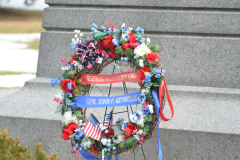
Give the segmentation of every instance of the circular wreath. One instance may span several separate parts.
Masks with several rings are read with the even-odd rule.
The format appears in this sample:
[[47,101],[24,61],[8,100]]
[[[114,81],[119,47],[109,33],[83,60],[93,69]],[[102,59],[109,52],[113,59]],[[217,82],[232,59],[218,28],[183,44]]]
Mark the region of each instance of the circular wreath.
[[[75,53],[71,55],[72,59],[67,62],[65,57],[60,60],[66,65],[62,69],[64,72],[62,77],[54,78],[51,81],[51,86],[60,85],[62,90],[55,96],[54,101],[58,102],[59,104],[54,112],[60,112],[63,117],[62,139],[71,141],[73,149],[70,153],[77,153],[74,151],[85,151],[94,156],[95,157],[99,157],[113,155],[118,155],[124,152],[132,151],[144,143],[147,139],[151,138],[153,131],[157,128],[158,118],[160,118],[156,116],[154,102],[152,95],[152,91],[155,90],[159,93],[159,86],[162,82],[164,71],[160,62],[160,56],[156,53],[160,52],[158,44],[150,45],[150,40],[148,37],[145,42],[144,29],[137,27],[134,35],[132,32],[132,28],[127,28],[125,24],[122,25],[121,29],[116,29],[114,25],[109,23],[107,27],[102,26],[101,31],[97,29],[97,25],[93,23],[91,30],[91,35],[88,37],[84,37],[80,30],[74,30],[75,36],[72,40],[71,46]],[[115,61],[115,65],[118,65],[123,61],[127,62],[133,69],[139,69],[139,74],[138,83],[140,87],[141,94],[138,99],[142,106],[140,110],[130,116],[129,123],[120,117],[116,123],[108,128],[101,126],[102,136],[100,142],[86,135],[83,130],[87,121],[86,112],[86,108],[77,108],[71,107],[70,103],[73,102],[78,95],[83,96],[88,96],[92,85],[83,85],[79,83],[82,81],[81,73],[98,74],[102,72],[105,67]],[[166,95],[164,91],[162,98],[161,107],[163,109],[166,99]]]

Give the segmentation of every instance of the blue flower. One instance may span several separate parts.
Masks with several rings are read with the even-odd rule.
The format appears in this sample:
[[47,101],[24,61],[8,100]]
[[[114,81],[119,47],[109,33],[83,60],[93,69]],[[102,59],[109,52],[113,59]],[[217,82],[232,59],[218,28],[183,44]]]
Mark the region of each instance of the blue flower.
[[154,66],[153,70],[155,74],[157,74],[161,72],[155,67]]
[[81,142],[79,149],[79,152],[82,151],[82,146],[83,146]]
[[137,120],[141,120],[141,116],[140,113],[136,113],[136,115],[135,115],[137,118]]
[[146,100],[146,98],[145,94],[140,94],[139,98],[138,99],[139,102],[142,103]]
[[96,28],[91,28],[91,29],[95,34],[98,30]]
[[145,82],[144,87],[148,87],[148,83],[146,83]]
[[84,132],[78,129],[78,130],[75,131],[75,137],[80,138],[85,136]]
[[58,79],[59,78],[52,78],[50,83],[53,88],[54,86],[59,84]]
[[60,78],[60,82],[62,82],[63,78]]
[[146,116],[149,112],[149,108],[145,107],[147,108],[142,109],[143,116],[144,114]]
[[130,58],[127,57],[121,57],[121,61],[126,61]]
[[106,27],[102,26],[101,29],[106,31]]
[[67,86],[68,84],[68,89],[71,90],[73,90],[72,83],[68,83]]
[[155,78],[160,78],[162,76],[160,74],[156,74]]
[[65,101],[65,98],[62,98],[61,101]]
[[122,32],[128,32],[128,29],[122,29]]
[[140,29],[142,35],[143,33],[144,35],[144,29]]
[[116,120],[116,123],[121,123],[119,122],[124,121],[124,118],[119,118],[117,122]]
[[72,94],[71,93],[67,93],[66,96],[71,97],[72,97]]
[[116,150],[116,147],[114,146],[111,148],[114,150]]
[[67,65],[69,71],[70,70],[72,69],[72,63],[71,63]]
[[72,50],[75,50],[76,49],[76,45],[73,43],[71,43]]
[[137,27],[135,31],[138,32],[140,32],[140,29],[142,28],[138,27]]
[[118,41],[116,39],[112,39],[112,41],[115,46],[119,46]]
[[111,143],[106,143],[106,146],[109,147],[111,146]]
[[97,25],[94,23],[91,25],[96,28],[97,28]]
[[142,43],[145,41],[145,38],[142,38],[139,40],[141,44]]
[[145,77],[145,81],[146,83],[150,83],[151,81],[151,79],[152,75],[150,74],[146,74]]
[[123,124],[121,129],[124,131],[125,130],[124,127],[127,127],[127,124]]
[[96,37],[99,35],[97,34],[93,35]]

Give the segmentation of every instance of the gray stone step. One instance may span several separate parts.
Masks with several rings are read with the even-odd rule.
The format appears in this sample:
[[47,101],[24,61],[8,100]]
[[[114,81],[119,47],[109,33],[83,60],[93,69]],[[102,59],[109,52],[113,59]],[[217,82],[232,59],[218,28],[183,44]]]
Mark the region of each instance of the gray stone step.
[[[214,37],[188,36],[166,35],[160,35],[148,35],[151,39],[151,44],[159,44],[161,52],[160,55],[164,66],[166,70],[166,75],[168,84],[173,85],[196,86],[231,88],[240,88],[240,65],[239,61],[240,57],[240,38]],[[70,42],[74,35],[73,32],[53,31],[44,31],[41,35],[41,39],[38,63],[37,77],[47,77],[52,78],[63,74],[61,68],[64,64],[59,60],[66,57],[69,61],[74,51],[71,50]],[[105,73],[112,74],[112,66],[105,69]]]
[[[108,8],[110,7],[102,8],[84,7],[74,8],[61,6],[59,7],[49,7],[44,10],[42,27],[48,29],[61,29],[72,30],[76,28],[90,30],[92,23],[96,23],[100,29],[102,25],[106,25],[111,21],[115,26],[120,27],[122,24],[124,22],[135,29],[137,27],[145,28],[145,32],[158,33],[192,33],[213,34],[240,35],[240,12],[219,12],[197,11],[186,11],[182,10],[178,11],[174,10],[149,10],[125,8]],[[78,15],[77,18],[73,15]]]
[[[239,106],[240,102],[240,89],[202,87],[182,86],[174,86],[169,85],[169,90],[173,103],[175,111],[175,116],[170,122],[160,122],[160,136],[162,144],[164,159],[238,159],[240,156],[239,150],[240,142],[240,131],[239,122],[240,110]],[[61,140],[61,116],[57,114],[52,114],[57,104],[53,100],[57,88],[50,87],[50,78],[40,78],[40,77],[26,82],[24,87],[19,91],[6,97],[0,98],[0,129],[8,128],[10,135],[19,136],[23,144],[28,144],[33,147],[33,142],[42,141],[48,153],[58,152],[61,159],[69,159],[77,156],[70,154],[70,142]],[[147,159],[153,160],[157,160],[157,143],[156,132],[155,135],[147,143],[143,145],[146,152]],[[109,86],[107,85],[99,85],[93,90],[91,95],[107,95]],[[122,84],[113,84],[113,95],[123,95]],[[140,90],[136,83],[127,83],[129,92]],[[93,113],[101,120],[104,111],[101,109],[94,110]],[[164,113],[169,117],[169,108],[165,105]],[[140,150],[137,155],[140,160],[142,156]],[[124,110],[124,107],[116,108],[116,110]],[[123,155],[121,159],[125,159],[129,155]],[[133,110],[138,107],[134,106]]]
[[230,0],[226,1],[224,0],[200,0],[196,1],[188,0],[181,1],[177,0],[160,0],[162,1],[150,0],[147,1],[143,0],[130,0],[132,1],[124,0],[119,1],[103,0],[97,0],[99,1],[91,0],[76,0],[72,1],[68,0],[47,0],[44,2],[50,5],[84,5],[89,5],[93,6],[97,5],[116,6],[123,6],[142,7],[185,7],[204,8],[232,8],[230,9],[240,8],[240,2],[237,0]]

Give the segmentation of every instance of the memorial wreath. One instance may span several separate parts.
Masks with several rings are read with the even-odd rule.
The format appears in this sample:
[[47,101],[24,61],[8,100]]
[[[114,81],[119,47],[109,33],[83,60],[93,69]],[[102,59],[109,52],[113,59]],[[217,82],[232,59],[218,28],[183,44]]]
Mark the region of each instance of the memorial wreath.
[[[54,112],[60,112],[63,117],[62,139],[67,140],[71,140],[72,149],[71,153],[75,153],[79,151],[83,156],[87,153],[96,158],[101,158],[108,157],[112,155],[116,156],[124,152],[130,152],[144,143],[147,139],[151,138],[152,134],[155,129],[159,132],[158,124],[161,117],[165,121],[169,120],[161,113],[167,98],[173,115],[173,107],[168,93],[164,76],[165,71],[162,67],[160,60],[162,58],[156,53],[159,53],[159,44],[150,45],[150,39],[146,37],[146,43],[145,38],[144,29],[137,27],[134,35],[131,28],[123,24],[121,29],[116,29],[114,25],[109,23],[107,27],[102,26],[101,31],[97,29],[97,24],[92,24],[90,36],[84,37],[80,30],[74,30],[75,36],[72,40],[71,46],[75,53],[71,55],[72,59],[66,62],[66,58],[62,58],[61,62],[66,64],[62,69],[64,72],[62,77],[54,78],[51,81],[51,86],[60,85],[62,90],[55,96],[54,101],[59,103]],[[112,97],[104,97],[90,96],[90,90],[93,84],[115,83],[133,81],[138,81],[140,91],[123,95]],[[113,125],[113,108],[107,116],[104,123],[101,125],[92,112],[87,119],[86,114],[87,108],[113,107],[125,106],[135,104],[141,104],[141,109],[129,116],[129,122],[120,117]],[[128,72],[110,75],[100,75],[101,71],[108,65],[114,61],[115,65],[120,65],[121,61],[125,61],[130,66],[132,70]],[[161,148],[158,132],[159,158],[161,160]]]

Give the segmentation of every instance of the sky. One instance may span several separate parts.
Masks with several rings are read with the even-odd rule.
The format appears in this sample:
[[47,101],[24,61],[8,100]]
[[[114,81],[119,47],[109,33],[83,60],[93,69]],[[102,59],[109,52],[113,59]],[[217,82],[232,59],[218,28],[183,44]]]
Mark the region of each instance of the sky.
[[[17,9],[30,10],[43,11],[44,7],[45,8],[49,6],[43,2],[45,2],[45,0],[36,0],[34,4],[31,6],[27,6],[24,4],[24,0],[1,0],[0,3],[1,3],[1,7],[4,8],[12,8]],[[9,2],[6,1],[11,1]]]

